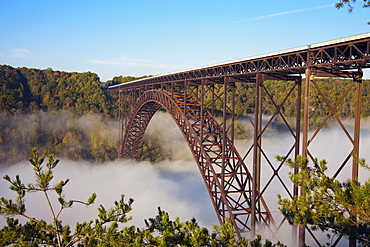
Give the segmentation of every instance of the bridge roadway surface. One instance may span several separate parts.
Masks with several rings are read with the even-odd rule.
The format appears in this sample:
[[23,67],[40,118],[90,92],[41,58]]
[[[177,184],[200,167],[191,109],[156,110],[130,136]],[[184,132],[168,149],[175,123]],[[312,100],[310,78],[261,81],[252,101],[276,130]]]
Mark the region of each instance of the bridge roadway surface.
[[165,83],[175,83],[180,85],[190,80],[190,85],[195,84],[200,84],[201,79],[206,79],[205,84],[219,83],[225,76],[236,79],[234,80],[248,81],[254,78],[257,73],[261,73],[268,74],[283,78],[288,79],[290,75],[299,75],[304,74],[307,68],[315,68],[319,71],[336,74],[338,71],[358,69],[359,68],[370,68],[370,33],[363,34],[305,46],[295,48],[236,60],[172,73],[155,76],[109,87],[110,91],[133,89],[134,88],[154,88],[159,87]]
[[[278,114],[282,118],[293,138],[293,144],[286,156],[290,157],[299,155],[313,159],[308,146],[330,118],[334,118],[343,130],[353,147],[334,175],[338,175],[353,156],[359,157],[359,146],[362,86],[362,69],[370,67],[370,33],[300,47],[193,69],[150,77],[122,84],[110,86],[109,91],[119,99],[121,132],[120,134],[121,156],[135,158],[147,126],[153,115],[162,106],[169,112],[184,136],[197,163],[220,222],[224,224],[225,218],[229,218],[239,236],[247,232],[252,239],[256,232],[257,226],[265,225],[274,237],[283,225],[284,220],[276,225],[264,196],[271,185],[273,180],[277,178],[288,195],[293,196],[300,194],[296,185],[291,192],[279,173],[284,162],[274,167],[273,162],[269,160],[261,142],[266,129]],[[249,118],[253,128],[253,144],[244,156],[240,155],[234,146],[234,124],[238,116],[248,116],[248,112],[236,113],[235,104],[236,91],[234,83],[252,83],[254,92],[248,97],[254,102],[254,118]],[[314,77],[329,77],[352,78],[352,83],[337,103],[328,102],[319,85],[314,81]],[[309,133],[309,110],[310,86],[317,89],[329,109],[328,114],[310,138]],[[352,136],[336,113],[338,107],[352,89],[356,89],[354,130]],[[263,82],[270,79],[294,82],[285,99],[279,103],[270,95]],[[289,124],[281,110],[287,98],[293,96],[292,91],[296,91],[296,119],[294,127]],[[300,226],[297,238],[297,229],[293,227],[293,239],[298,238],[298,246],[304,246],[307,230],[315,243],[320,244],[314,234],[307,228]],[[262,104],[268,97],[276,109],[266,124],[262,127]],[[261,165],[266,158],[267,169],[272,169],[271,178],[263,185],[261,181],[261,173],[267,171]],[[220,101],[222,116],[221,124],[214,117],[214,106]],[[358,180],[358,163],[352,159],[352,180]],[[304,97],[302,97],[302,75],[305,75]],[[247,159],[252,160],[251,172],[246,165]],[[212,93],[211,104],[206,103]],[[218,83],[218,89],[213,88]]]

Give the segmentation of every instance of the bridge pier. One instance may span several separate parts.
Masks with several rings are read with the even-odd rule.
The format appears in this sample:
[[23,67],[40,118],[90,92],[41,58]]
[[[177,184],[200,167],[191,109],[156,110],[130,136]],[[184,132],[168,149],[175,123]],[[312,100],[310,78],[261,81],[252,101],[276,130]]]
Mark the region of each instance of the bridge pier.
[[356,83],[356,98],[355,113],[354,134],[354,148],[353,153],[355,157],[354,159],[353,157],[352,170],[352,180],[357,181],[358,179],[359,172],[358,168],[359,168],[358,160],[355,160],[361,157],[359,156],[360,150],[359,152],[360,144],[360,134],[361,130],[360,126],[361,120],[361,109],[362,101],[361,103],[362,95],[362,78],[363,74],[361,70],[360,70],[357,75],[355,75],[353,79]]
[[[295,80],[296,86],[297,84],[296,109],[296,116],[301,116],[302,106],[302,78],[300,77]],[[296,127],[295,136],[296,136],[295,143],[295,150],[294,157],[296,157],[301,154],[300,153],[300,146],[301,126],[301,117],[296,117]],[[292,228],[292,238],[291,243],[295,245],[295,244],[299,244],[297,242],[297,236],[298,227],[293,225]],[[299,189],[297,185],[293,183],[293,197],[298,195]],[[298,168],[294,168],[294,174],[298,174]]]
[[255,103],[254,124],[253,147],[253,176],[252,199],[252,208],[251,231],[251,238],[255,238],[256,234],[256,224],[257,220],[256,218],[257,198],[259,194],[260,188],[260,182],[261,160],[261,139],[262,117],[262,90],[261,85],[263,82],[263,74],[257,72],[255,82]]
[[[312,74],[312,70],[311,68],[307,68],[305,72],[305,88],[304,101],[303,120],[303,124],[302,145],[302,157],[307,158],[308,158],[308,147],[309,141],[308,142],[309,121],[309,109],[310,89],[310,85],[312,80],[314,79],[314,75]],[[299,225],[298,244],[299,247],[304,247],[305,245],[305,241],[306,225]],[[299,195],[303,196],[305,195],[305,191],[301,190]],[[295,172],[299,172],[296,169]]]
[[[334,175],[335,178],[348,162],[351,157],[352,159],[352,181],[358,181],[358,170],[359,164],[358,164],[360,140],[361,105],[362,91],[362,78],[363,74],[361,68],[356,71],[352,71],[330,70],[330,72],[311,68],[307,68],[305,72],[305,85],[304,108],[303,120],[302,145],[302,157],[314,159],[314,158],[310,153],[308,148],[310,144],[322,128],[326,121],[330,117],[334,117],[343,130],[347,135],[353,146],[353,149],[337,170]],[[330,109],[330,111],[324,122],[317,128],[311,138],[308,136],[310,128],[309,127],[309,104],[311,83],[312,83],[324,99],[324,101],[327,101],[321,91],[319,86],[314,81],[316,77],[334,77],[351,78],[353,81],[351,86],[346,91],[339,101],[332,105],[326,102]],[[353,130],[353,136],[350,135],[347,129],[336,115],[336,109],[340,102],[342,100],[348,95],[352,87],[355,87],[355,114]],[[305,246],[306,234],[306,225],[300,225],[299,229],[298,246],[302,247]],[[350,239],[349,244],[350,247],[356,247],[356,239]],[[318,244],[319,242],[314,236],[312,232],[307,227],[307,229]],[[299,195],[303,196],[305,195],[305,191],[301,190]],[[335,243],[335,245],[340,241],[341,237],[340,235]]]

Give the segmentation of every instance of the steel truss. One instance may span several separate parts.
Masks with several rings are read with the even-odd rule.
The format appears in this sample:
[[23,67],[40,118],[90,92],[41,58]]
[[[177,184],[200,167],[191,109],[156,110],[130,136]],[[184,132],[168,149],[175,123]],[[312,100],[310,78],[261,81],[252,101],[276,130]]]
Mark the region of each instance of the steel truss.
[[[338,176],[344,167],[351,166],[353,180],[358,180],[358,162],[353,156],[359,157],[362,86],[362,68],[370,68],[370,33],[342,40],[318,44],[252,58],[165,75],[152,77],[110,87],[110,91],[116,94],[121,103],[122,119],[121,157],[135,157],[147,125],[154,114],[161,106],[167,109],[182,132],[198,165],[221,224],[226,216],[230,219],[239,235],[247,231],[252,238],[261,224],[273,236],[287,224],[286,219],[273,220],[270,210],[271,204],[263,199],[279,185],[279,193],[285,193],[289,198],[304,193],[286,179],[285,162],[277,162],[264,145],[270,130],[279,119],[280,126],[290,137],[289,148],[280,154],[294,159],[298,154],[312,159],[316,156],[310,151],[313,141],[329,121],[336,121],[352,146],[342,163],[337,166],[334,176]],[[327,77],[350,78],[352,82],[336,102],[330,102],[314,78]],[[309,102],[312,91],[316,91],[328,110],[316,128],[310,123],[312,112]],[[348,129],[338,115],[337,110],[344,101],[353,101],[355,119],[352,131]],[[242,150],[236,151],[237,142],[236,135],[238,125],[237,121],[243,117],[250,125],[253,134],[245,140]],[[302,246],[308,238],[320,245],[318,238],[305,225],[298,228],[292,227],[293,241],[298,241],[298,245]],[[267,85],[272,80],[286,81],[285,95],[275,95]],[[288,104],[296,104],[294,121],[285,116],[284,107]],[[268,112],[268,118],[263,116],[269,104],[275,110]],[[238,87],[246,89],[248,95],[239,95]],[[355,92],[356,98],[349,98],[350,92]],[[219,124],[215,119],[216,115],[220,117]],[[301,75],[305,77],[303,81]]]

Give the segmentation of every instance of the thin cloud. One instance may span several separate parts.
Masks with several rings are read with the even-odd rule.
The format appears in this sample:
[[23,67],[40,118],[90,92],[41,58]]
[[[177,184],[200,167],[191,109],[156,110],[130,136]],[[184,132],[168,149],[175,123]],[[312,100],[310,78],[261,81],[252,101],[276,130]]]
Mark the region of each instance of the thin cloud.
[[154,61],[143,59],[129,58],[124,56],[119,58],[108,60],[90,59],[89,62],[97,64],[106,65],[126,66],[133,67],[143,67],[147,68],[164,69],[174,69],[178,67],[175,67],[177,66],[158,63]]
[[0,52],[0,57],[6,57],[19,58],[23,58],[28,57],[31,53],[31,51],[26,49],[18,48],[13,48],[15,49],[11,49],[7,52],[3,53]]
[[28,55],[32,52],[26,49],[16,48],[17,49],[12,49],[11,51],[11,55],[12,57],[23,58],[28,56]]
[[335,4],[331,4],[329,5],[325,5],[308,8],[300,9],[293,10],[276,13],[268,15],[255,17],[248,19],[236,21],[232,22],[234,23],[239,23],[248,21],[259,20],[269,18],[286,15],[293,14],[310,11],[326,8],[333,7],[334,5]]

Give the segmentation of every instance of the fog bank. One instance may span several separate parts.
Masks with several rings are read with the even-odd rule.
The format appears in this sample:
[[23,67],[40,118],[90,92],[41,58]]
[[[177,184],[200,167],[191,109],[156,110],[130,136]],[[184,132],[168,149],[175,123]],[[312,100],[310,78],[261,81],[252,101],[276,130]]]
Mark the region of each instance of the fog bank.
[[[70,209],[65,210],[61,217],[64,223],[74,225],[76,221],[82,221],[95,218],[97,214],[96,208],[102,203],[107,209],[114,201],[119,199],[121,194],[125,195],[127,202],[128,198],[134,198],[133,210],[130,214],[133,218],[128,225],[144,226],[143,220],[157,215],[157,210],[159,206],[164,210],[169,212],[172,218],[179,217],[183,220],[189,220],[193,217],[197,218],[198,222],[207,227],[217,223],[214,211],[203,183],[194,163],[184,161],[166,162],[154,166],[146,162],[138,163],[128,160],[106,163],[102,165],[95,165],[84,162],[76,162],[62,159],[55,170],[55,183],[70,177],[70,181],[65,188],[65,193],[68,199],[86,200],[94,191],[98,195],[96,203],[88,207],[76,204]],[[49,215],[46,203],[40,194],[32,194],[26,197],[27,213],[36,218],[44,218]],[[25,184],[32,182],[34,177],[31,165],[26,162],[23,162],[0,170],[2,175],[7,174],[13,178],[17,173]],[[0,184],[1,196],[14,199],[16,194],[7,189],[8,183],[1,179]]]
[[[88,220],[96,217],[97,213],[96,208],[102,203],[107,209],[123,194],[128,198],[134,198],[133,211],[129,214],[134,219],[125,225],[145,226],[143,220],[157,215],[157,210],[159,206],[170,214],[171,218],[180,217],[181,221],[189,220],[194,216],[200,224],[210,229],[212,224],[219,224],[203,181],[186,143],[176,125],[168,114],[157,113],[149,125],[145,135],[157,135],[164,151],[171,150],[174,161],[168,161],[157,164],[151,164],[147,162],[136,162],[132,160],[122,160],[97,164],[84,161],[78,162],[62,159],[55,171],[55,183],[70,177],[70,182],[66,187],[65,192],[67,199],[86,200],[94,191],[98,195],[96,203],[88,207],[76,205],[71,209],[65,210],[61,217],[64,223],[73,225],[78,221]],[[329,174],[334,172],[343,159],[350,151],[351,146],[347,138],[338,126],[334,126],[319,133],[310,146],[310,150],[315,157],[329,160]],[[274,155],[284,155],[291,146],[292,138],[289,134],[273,131],[263,138],[262,144],[270,159],[274,161]],[[0,175],[8,174],[12,179],[17,173],[25,184],[32,182],[34,177],[32,167],[27,161],[10,166],[0,168]],[[49,213],[44,199],[36,194],[26,197],[28,214],[36,218],[48,219]],[[279,181],[275,178],[264,196],[276,218],[281,218],[276,205],[276,194],[280,193],[287,198]],[[363,121],[361,139],[361,157],[366,158],[370,162],[370,121]],[[9,184],[1,178],[0,183],[1,196],[8,198],[15,198],[15,193],[11,193],[7,188]],[[237,140],[236,144],[240,153],[244,155],[250,144],[250,140]],[[284,232],[279,240],[288,243],[290,239],[291,228],[283,226]],[[264,184],[272,176],[272,170],[265,168],[262,173],[262,180]],[[287,174],[289,168],[283,167],[280,173],[282,178],[290,186]],[[360,168],[360,180],[369,179],[370,172]],[[344,179],[350,175],[350,166],[346,167],[339,178]],[[92,122],[81,120],[85,126],[86,131],[94,127]],[[0,216],[0,225],[4,224],[5,220]],[[247,162],[250,169],[252,164]],[[350,121],[345,124],[351,125]]]

